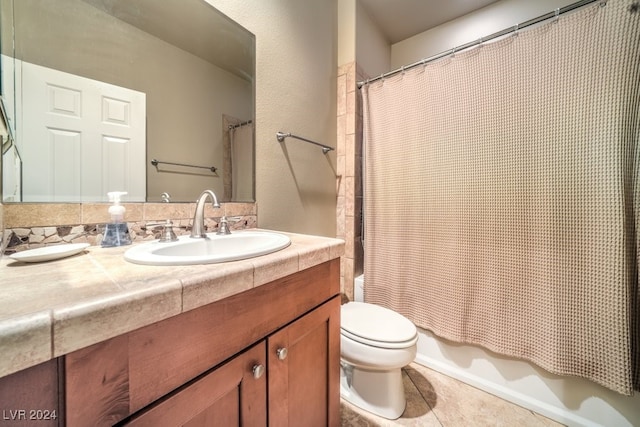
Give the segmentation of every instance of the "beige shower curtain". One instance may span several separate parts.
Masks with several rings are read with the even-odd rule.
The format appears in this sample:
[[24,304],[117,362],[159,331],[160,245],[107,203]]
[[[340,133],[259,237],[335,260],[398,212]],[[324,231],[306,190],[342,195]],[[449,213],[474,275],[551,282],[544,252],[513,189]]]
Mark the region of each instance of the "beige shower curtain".
[[365,161],[365,300],[398,310],[420,326],[452,341],[477,344],[499,353],[528,360],[556,374],[585,377],[627,396],[638,388],[638,312],[637,237],[639,198],[637,162],[640,131],[640,11],[634,12],[631,0],[610,0],[605,7],[595,4],[502,39],[363,86]]

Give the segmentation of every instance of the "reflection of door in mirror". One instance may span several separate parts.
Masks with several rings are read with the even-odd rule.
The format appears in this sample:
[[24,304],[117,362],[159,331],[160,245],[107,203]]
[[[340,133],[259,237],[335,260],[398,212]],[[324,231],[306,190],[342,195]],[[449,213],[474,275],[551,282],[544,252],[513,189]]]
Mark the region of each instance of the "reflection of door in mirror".
[[3,187],[2,202],[17,202],[21,201],[22,188],[21,187],[21,160],[14,141],[13,134],[5,106],[5,99],[0,99],[0,142],[2,158],[0,165]]
[[[0,85],[2,88],[2,95],[0,98],[0,133],[2,137],[2,155],[0,163],[0,168],[2,171],[2,202],[18,202],[22,201],[22,172],[21,168],[22,164],[20,156],[15,143],[15,133],[14,94],[13,90],[14,86],[13,57],[2,54],[0,57]],[[8,6],[6,2],[2,2],[3,19],[5,13],[12,11],[4,9]],[[6,29],[2,26],[3,36]],[[7,23],[2,19],[2,25]]]
[[14,143],[9,135],[2,137],[2,181],[3,185],[2,202],[18,202],[22,201],[22,183],[21,179],[22,173],[21,168],[22,164],[20,156]]
[[24,173],[24,201],[40,202],[63,201],[107,201],[107,191],[127,191],[129,201],[145,201],[145,115],[146,97],[144,93],[17,60],[16,68],[21,70],[22,95],[17,109],[19,130]]

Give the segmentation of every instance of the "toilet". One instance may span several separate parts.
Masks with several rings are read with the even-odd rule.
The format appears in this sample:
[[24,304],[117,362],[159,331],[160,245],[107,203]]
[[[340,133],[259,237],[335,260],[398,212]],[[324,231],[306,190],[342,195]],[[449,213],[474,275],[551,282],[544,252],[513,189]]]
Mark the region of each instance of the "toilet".
[[[340,383],[341,397],[356,406],[369,412],[388,419],[397,419],[404,412],[406,401],[401,372],[401,368],[412,362],[416,357],[418,335],[415,325],[405,317],[398,313],[384,307],[359,301],[345,303],[341,308],[341,372]],[[362,275],[356,284],[356,299],[361,298]]]

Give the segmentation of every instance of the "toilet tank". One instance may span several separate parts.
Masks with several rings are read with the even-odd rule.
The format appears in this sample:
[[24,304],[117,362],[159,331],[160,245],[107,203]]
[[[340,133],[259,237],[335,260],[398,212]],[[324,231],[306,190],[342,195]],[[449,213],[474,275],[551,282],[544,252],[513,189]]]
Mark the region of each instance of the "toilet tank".
[[354,300],[357,302],[364,302],[364,275],[359,275],[361,276],[357,276],[354,280]]

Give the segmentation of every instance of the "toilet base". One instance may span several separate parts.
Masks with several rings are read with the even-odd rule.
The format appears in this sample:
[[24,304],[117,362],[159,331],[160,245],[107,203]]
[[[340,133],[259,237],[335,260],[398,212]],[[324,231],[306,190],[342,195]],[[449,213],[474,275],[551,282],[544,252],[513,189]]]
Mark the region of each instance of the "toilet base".
[[399,418],[405,410],[406,401],[401,369],[397,368],[387,371],[374,370],[376,371],[362,369],[341,361],[340,393],[342,398],[352,404],[371,413],[391,420]]

